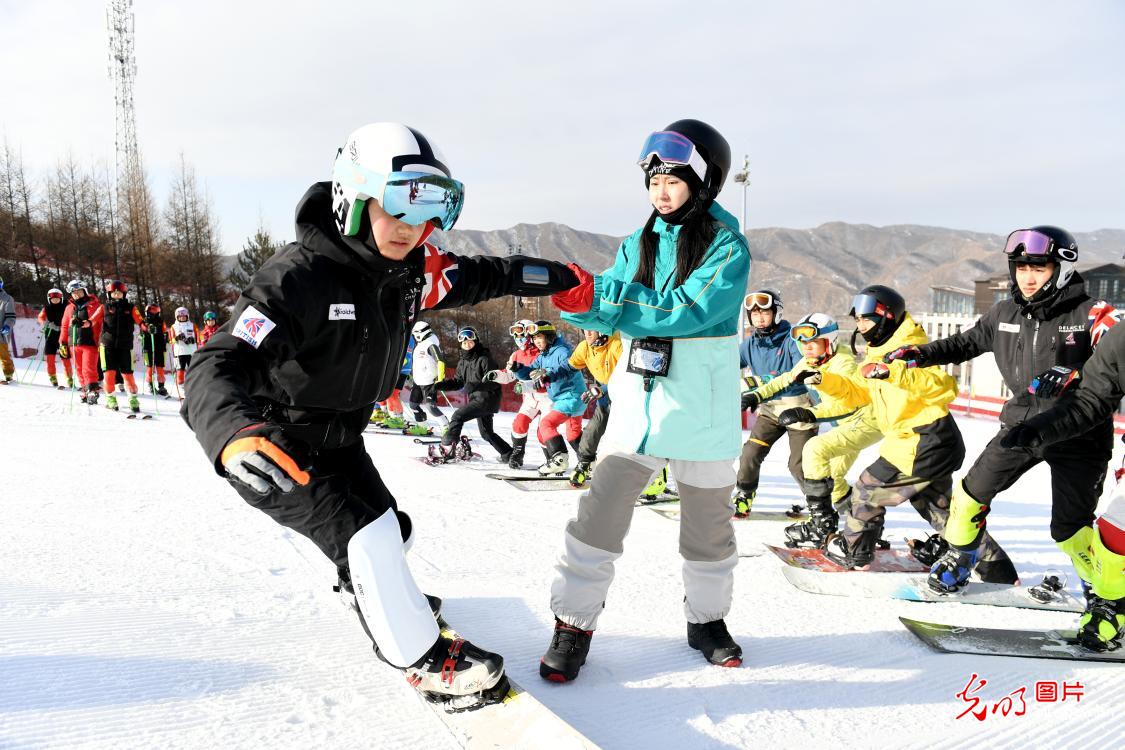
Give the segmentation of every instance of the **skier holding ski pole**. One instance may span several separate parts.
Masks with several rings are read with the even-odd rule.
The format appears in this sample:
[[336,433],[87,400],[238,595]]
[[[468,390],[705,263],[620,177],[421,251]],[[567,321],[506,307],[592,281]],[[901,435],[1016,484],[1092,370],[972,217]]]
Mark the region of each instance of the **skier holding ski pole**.
[[[441,636],[433,611],[412,577],[405,555],[413,523],[388,490],[365,449],[362,434],[375,405],[394,390],[410,329],[423,310],[451,308],[508,295],[540,296],[568,289],[578,283],[574,272],[559,263],[524,257],[456,256],[425,241],[434,227],[449,231],[460,213],[464,193],[436,146],[416,130],[397,123],[375,123],[353,132],[338,152],[331,182],[314,183],[297,206],[295,242],[280,250],[260,268],[233,307],[232,326],[222,328],[190,361],[192,396],[181,411],[213,465],[248,502],[282,524],[310,538],[339,569],[341,588],[354,591],[361,620],[385,662],[404,672],[410,685],[429,697],[470,709],[506,694],[502,658],[465,641]],[[422,175],[431,193],[451,194],[449,200],[410,204],[406,183]]]
[[568,323],[607,334],[621,331],[623,351],[612,377],[614,405],[601,446],[603,454],[589,489],[581,495],[577,516],[568,523],[550,601],[556,624],[549,648],[540,663],[540,675],[560,683],[575,679],[587,656],[639,494],[655,474],[670,463],[682,500],[680,535],[688,645],[714,665],[739,667],[743,653],[726,628],[738,558],[729,500],[736,481],[731,463],[740,452],[738,326],[752,259],[736,219],[714,201],[730,171],[730,146],[717,130],[698,120],[680,120],[647,137],[638,159],[653,210],[645,226],[622,241],[612,268],[596,277],[576,269],[582,283],[576,289],[551,297]]
[[62,388],[57,379],[56,360],[56,354],[60,357],[67,380],[67,388],[74,388],[74,380],[69,356],[63,356],[60,352],[60,338],[64,313],[67,305],[62,290],[57,288],[50,288],[47,295],[47,303],[38,315],[38,321],[43,327],[44,346],[43,350],[47,365],[47,372],[51,385],[57,388]]

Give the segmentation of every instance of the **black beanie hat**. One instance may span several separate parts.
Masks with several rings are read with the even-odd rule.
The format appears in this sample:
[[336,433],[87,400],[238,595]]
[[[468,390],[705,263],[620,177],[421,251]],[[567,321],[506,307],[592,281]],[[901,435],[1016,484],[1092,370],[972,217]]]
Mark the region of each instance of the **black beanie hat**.
[[654,157],[651,164],[645,171],[645,185],[647,189],[653,176],[660,174],[666,174],[671,175],[687,183],[691,189],[693,198],[703,186],[702,180],[690,166],[667,164],[661,161],[658,157]]

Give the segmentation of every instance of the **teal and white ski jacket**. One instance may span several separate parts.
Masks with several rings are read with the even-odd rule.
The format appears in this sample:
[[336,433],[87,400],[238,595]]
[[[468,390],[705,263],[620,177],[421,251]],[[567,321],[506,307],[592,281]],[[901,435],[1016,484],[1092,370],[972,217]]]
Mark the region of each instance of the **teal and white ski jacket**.
[[[734,217],[715,202],[709,212],[720,227],[701,264],[682,285],[675,286],[676,244],[680,227],[669,225],[657,217],[653,230],[659,237],[654,277],[655,289],[633,282],[639,263],[641,229],[624,239],[612,267],[594,278],[593,305],[587,313],[563,313],[563,319],[574,325],[608,334],[616,330],[622,333],[623,353],[610,379],[614,401],[601,452],[622,451],[680,460],[705,461],[732,459],[740,454],[741,436],[738,330],[751,264],[750,251]],[[627,372],[629,351],[633,339],[652,336],[674,339],[669,376],[655,379],[653,390],[646,394],[641,376]]]

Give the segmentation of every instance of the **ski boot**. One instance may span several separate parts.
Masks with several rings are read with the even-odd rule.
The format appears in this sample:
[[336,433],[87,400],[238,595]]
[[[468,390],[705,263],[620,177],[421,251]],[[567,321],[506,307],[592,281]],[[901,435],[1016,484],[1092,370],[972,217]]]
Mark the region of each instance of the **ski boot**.
[[945,539],[940,534],[934,533],[924,540],[916,539],[905,539],[906,543],[910,553],[918,562],[931,567],[948,551],[949,546]]
[[380,408],[373,411],[369,421],[377,424],[384,421],[390,417],[389,413],[383,409]]
[[960,550],[951,546],[933,566],[927,579],[927,583],[930,589],[936,593],[943,594],[952,594],[962,588],[968,581],[970,575],[978,560],[979,554],[978,549],[966,550]]
[[556,617],[554,632],[551,643],[540,664],[540,676],[547,680],[560,683],[574,680],[585,663],[590,647],[593,630],[584,630],[568,625]]
[[165,385],[162,381],[157,385],[156,394],[165,398],[170,398],[170,395],[166,389]]
[[867,524],[853,542],[849,544],[842,533],[834,533],[829,536],[824,547],[825,556],[845,569],[858,570],[866,570],[874,560],[877,542],[881,537],[882,523]]
[[58,388],[59,386],[58,380],[56,375],[49,375],[49,381],[52,387]]
[[756,491],[748,493],[742,490],[738,490],[733,498],[734,512],[734,517],[740,519],[745,519],[750,516],[752,509],[752,505],[756,495]]
[[140,405],[138,396],[135,394],[130,394],[129,397],[128,402],[130,410],[133,415],[138,415],[140,412]]
[[451,463],[457,460],[456,451],[457,447],[451,444],[434,444],[427,447],[428,457],[426,462],[432,465]]
[[512,449],[507,463],[510,469],[517,470],[522,469],[524,463],[524,459],[527,439],[526,435],[522,437],[512,437]]
[[564,439],[560,436],[556,435],[548,441],[543,450],[548,461],[538,467],[538,473],[543,476],[556,475],[565,473],[569,466],[569,457]]
[[1086,609],[1080,618],[1077,636],[1080,645],[1085,649],[1096,652],[1103,652],[1116,650],[1122,646],[1122,641],[1125,636],[1125,599],[1109,600],[1095,595],[1089,584],[1083,581],[1083,590],[1087,605]]
[[404,429],[408,427],[407,421],[401,416],[395,415],[391,415],[381,422],[376,424],[377,427],[388,429]]
[[830,496],[807,496],[806,501],[808,506],[810,517],[809,521],[788,526],[784,530],[786,538],[785,547],[796,548],[805,545],[815,548],[823,547],[829,535],[837,531],[839,527],[839,517],[832,505]]
[[432,429],[426,425],[414,423],[403,429],[403,434],[414,436],[428,436],[433,434]]
[[463,461],[470,461],[475,455],[472,449],[470,439],[465,436],[461,436],[455,444],[454,453],[456,460]]
[[730,635],[723,619],[719,619],[703,624],[687,622],[688,645],[692,648],[701,651],[708,662],[717,666],[730,667],[739,667],[742,663],[742,652],[741,648]]
[[571,475],[569,481],[570,485],[575,488],[580,488],[586,485],[592,472],[592,462],[586,461],[579,461]]
[[75,383],[73,377],[68,376],[67,381],[67,388],[70,389],[74,389],[75,387]]
[[638,499],[643,504],[656,502],[660,496],[666,492],[667,488],[667,466],[665,466],[654,478],[650,484],[642,491]]
[[429,652],[413,665],[403,670],[409,684],[420,692],[428,701],[443,704],[446,711],[450,713],[473,710],[504,699],[510,687],[504,673],[504,662],[500,655],[486,651],[461,638],[451,638],[441,635]]
[[106,402],[106,408],[115,411],[119,410],[116,394],[111,392],[108,396]]

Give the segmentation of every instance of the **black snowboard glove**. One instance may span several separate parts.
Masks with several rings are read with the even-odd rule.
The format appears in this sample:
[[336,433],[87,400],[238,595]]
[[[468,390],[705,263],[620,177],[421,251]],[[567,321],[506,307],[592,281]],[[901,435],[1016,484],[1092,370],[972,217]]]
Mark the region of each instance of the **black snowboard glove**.
[[755,391],[749,391],[742,394],[741,399],[741,409],[746,410],[755,411],[761,402],[761,399]]
[[816,416],[812,411],[803,407],[796,407],[782,411],[778,417],[778,424],[783,427],[788,427],[794,424],[801,423],[816,423]]
[[1065,390],[1080,379],[1080,374],[1078,370],[1063,366],[1056,366],[1034,378],[1028,389],[1030,393],[1043,398],[1051,398],[1062,395]]
[[1023,450],[1034,450],[1041,447],[1043,440],[1039,429],[1033,425],[1026,423],[1019,423],[1011,428],[1001,439],[1000,445],[1005,448]]

